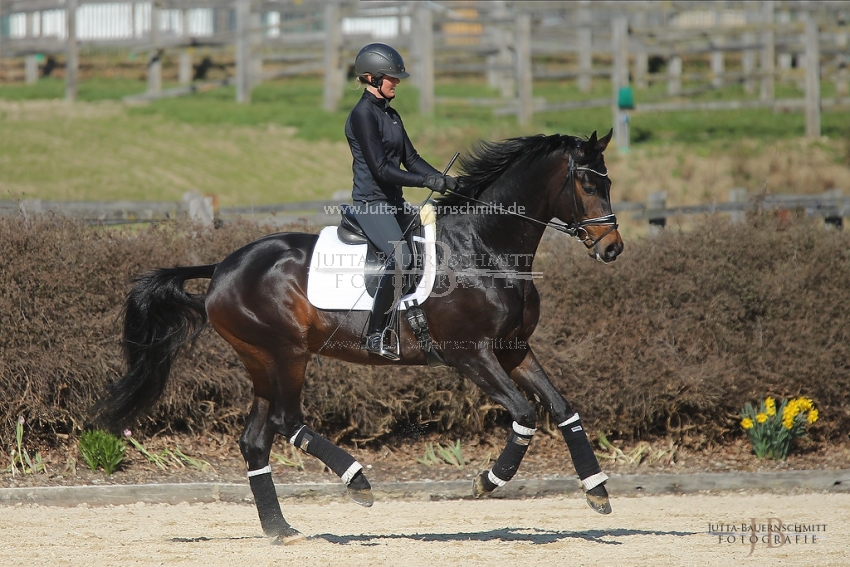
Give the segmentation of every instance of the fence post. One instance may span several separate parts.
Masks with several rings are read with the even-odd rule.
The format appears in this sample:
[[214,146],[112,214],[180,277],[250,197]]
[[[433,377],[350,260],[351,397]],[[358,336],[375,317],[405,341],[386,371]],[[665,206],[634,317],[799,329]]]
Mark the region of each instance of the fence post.
[[613,56],[612,85],[612,112],[614,121],[615,141],[621,152],[627,152],[629,148],[628,114],[619,107],[621,89],[628,86],[628,21],[626,16],[616,16],[612,22],[612,34],[613,40],[612,44]]
[[323,107],[326,112],[333,112],[337,110],[342,90],[341,77],[342,79],[341,60],[342,35],[340,5],[337,0],[331,0],[325,7],[325,25],[324,68],[324,92]]
[[[779,53],[777,58],[780,71],[786,71],[792,68],[793,55],[786,50]],[[786,10],[781,10],[776,15],[776,22],[780,24],[786,24],[791,22],[791,13]]]
[[668,65],[668,84],[667,93],[671,96],[677,96],[681,94],[682,84],[682,72],[683,66],[681,56],[677,55],[672,55],[669,60]]
[[821,133],[820,100],[820,61],[818,29],[818,25],[811,13],[806,12],[804,17],[805,21],[805,85],[806,137],[820,137]]
[[[635,87],[640,89],[647,88],[648,84],[647,76],[648,74],[648,66],[649,56],[644,41],[640,41],[633,54],[634,58],[634,83]],[[635,12],[633,18],[634,27],[640,29],[645,29],[647,25],[647,15],[645,2],[641,2],[640,9]]]
[[[757,36],[755,32],[747,31],[742,34],[743,53],[741,62],[743,75],[744,92],[752,95],[755,91],[755,79],[753,76],[756,70],[756,60]],[[745,23],[751,25],[759,21],[759,15],[749,3],[745,12]]]
[[130,31],[130,36],[133,40],[137,37],[136,28],[136,14],[137,4],[134,2],[130,4],[128,23]]
[[[712,76],[712,87],[717,88],[722,87],[724,82],[725,62],[724,52],[719,49],[711,53],[710,63]],[[714,25],[716,29],[721,29],[722,23],[722,11],[715,9],[713,15]],[[717,47],[721,47],[724,43],[725,39],[721,34],[711,39],[712,44]]]
[[214,209],[213,202],[214,200],[212,196],[203,196],[193,191],[188,191],[183,194],[183,204],[189,219],[205,226],[213,226],[214,220]]
[[192,54],[191,48],[183,48],[180,53],[178,75],[178,82],[182,85],[187,85],[191,83],[193,77]]
[[517,59],[516,64],[516,71],[518,87],[519,102],[518,121],[520,125],[528,125],[533,118],[532,63],[530,39],[531,29],[531,18],[529,14],[523,13],[517,15],[515,34],[516,34],[515,45]]
[[738,187],[730,190],[728,194],[728,203],[742,204],[741,210],[732,210],[730,214],[730,220],[734,223],[739,223],[744,221],[746,217],[746,213],[744,209],[745,205],[748,201],[748,194],[747,189]]
[[250,74],[250,43],[249,38],[250,0],[237,0],[236,5],[236,101],[239,103],[251,103]]
[[434,93],[434,52],[433,29],[433,15],[429,3],[417,3],[414,12],[415,28],[419,32],[410,34],[416,54],[415,63],[417,67],[415,72],[419,90],[419,112],[427,115],[433,113],[435,104]]
[[214,8],[214,35],[219,37],[228,35],[230,31],[232,9],[230,5],[226,5],[222,7]]
[[[824,220],[826,228],[834,228],[841,231],[843,227],[843,219],[839,207],[835,207],[834,211],[825,215]],[[834,199],[838,201],[842,198],[842,189],[833,189],[824,193],[823,197],[826,199]]]
[[[489,24],[486,29],[487,42],[498,50],[495,54],[487,56],[487,78],[489,87],[498,88],[502,99],[513,98],[515,91],[514,74],[505,70],[511,66],[513,59],[510,47],[511,41],[510,32],[503,22]],[[489,3],[492,7],[492,18],[506,19],[511,15],[504,0],[494,0]]]
[[[34,54],[26,55],[25,62],[25,84],[35,84],[38,80],[38,62]],[[34,12],[27,12],[25,17],[26,19],[26,38],[34,38]]]
[[578,30],[576,35],[578,43],[578,62],[579,66],[578,83],[579,90],[585,93],[590,92],[592,85],[592,57],[593,53],[592,44],[592,31],[590,27],[592,20],[592,16],[589,6],[589,0],[580,0],[577,17]]
[[841,31],[836,33],[835,37],[837,46],[841,53],[836,56],[835,63],[838,68],[835,74],[835,84],[836,92],[839,97],[846,97],[848,93],[848,68],[847,63],[848,31]]
[[2,55],[3,33],[3,9],[2,5],[4,0],[0,0],[0,85],[3,81],[3,65],[2,63],[3,59]]
[[163,53],[159,48],[160,14],[159,1],[155,0],[151,2],[150,15],[150,41],[152,48],[149,56],[147,81],[148,89],[148,94],[157,95],[161,93],[162,82],[162,78],[161,74],[162,68],[161,58]]
[[76,17],[78,0],[68,0],[66,7],[66,25],[67,29],[66,50],[66,73],[65,98],[69,101],[75,101],[77,97],[78,87],[78,70],[79,66],[78,53]]
[[766,0],[762,2],[764,30],[762,35],[763,45],[760,64],[762,75],[760,93],[760,100],[763,102],[773,102],[775,94],[774,84],[775,52],[775,34],[773,30],[774,20],[774,0]]
[[[178,75],[178,82],[182,85],[187,85],[191,83],[193,78],[192,57],[192,47],[185,47],[181,49],[179,62]],[[182,28],[181,30],[184,41],[188,44],[190,37],[188,26],[189,9],[183,9],[181,13]]]
[[43,213],[42,203],[41,199],[25,199],[20,202],[18,206],[20,211],[26,219],[30,215],[39,215]]
[[667,191],[656,192],[650,193],[647,200],[646,212],[649,224],[650,235],[656,234],[666,226],[666,219],[663,215],[655,216],[652,213],[663,211],[666,207]]

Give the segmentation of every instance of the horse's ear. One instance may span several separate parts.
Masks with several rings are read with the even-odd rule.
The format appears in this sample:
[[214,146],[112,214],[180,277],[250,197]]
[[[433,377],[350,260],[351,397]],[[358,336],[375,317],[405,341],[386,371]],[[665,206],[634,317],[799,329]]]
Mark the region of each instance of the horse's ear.
[[585,156],[589,156],[597,152],[596,147],[598,142],[597,137],[597,132],[594,130],[588,140],[581,143],[579,149],[581,154]]
[[[605,136],[596,141],[596,149],[600,154],[604,151],[610,142],[612,138],[613,134],[613,127]],[[596,133],[594,131],[594,139]]]

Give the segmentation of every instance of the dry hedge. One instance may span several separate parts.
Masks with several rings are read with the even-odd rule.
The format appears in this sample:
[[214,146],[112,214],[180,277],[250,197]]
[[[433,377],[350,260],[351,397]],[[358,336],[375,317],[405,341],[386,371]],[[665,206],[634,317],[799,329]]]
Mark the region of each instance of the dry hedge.
[[[668,434],[695,446],[738,433],[736,413],[744,403],[767,395],[812,397],[822,413],[815,435],[823,441],[850,433],[850,360],[848,308],[850,301],[850,235],[803,220],[781,225],[766,217],[755,217],[745,224],[731,224],[721,218],[708,218],[691,232],[667,231],[655,237],[626,243],[625,253],[609,267],[589,260],[581,246],[555,233],[544,238],[534,267],[545,275],[537,283],[543,302],[543,316],[532,343],[553,381],[592,429],[627,440]],[[15,419],[26,417],[31,432],[46,442],[79,434],[88,408],[122,372],[120,318],[123,298],[134,276],[153,267],[211,263],[269,230],[252,223],[232,223],[211,231],[187,225],[156,226],[142,231],[95,230],[61,218],[0,218],[0,238],[4,251],[0,274],[0,426],[4,448],[12,438]],[[321,365],[310,364],[304,398],[305,413],[315,428],[338,440],[368,440],[417,435],[428,429],[471,435],[505,423],[508,417],[454,370],[364,368],[325,359]],[[208,329],[179,360],[164,398],[140,426],[147,434],[162,430],[238,432],[251,402],[251,386],[230,346]]]

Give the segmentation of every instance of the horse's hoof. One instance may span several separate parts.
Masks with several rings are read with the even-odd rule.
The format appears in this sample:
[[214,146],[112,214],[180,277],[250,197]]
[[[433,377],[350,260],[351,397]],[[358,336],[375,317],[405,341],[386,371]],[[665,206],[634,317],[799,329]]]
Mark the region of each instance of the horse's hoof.
[[601,514],[609,515],[612,511],[607,491],[603,483],[585,492],[588,505],[595,511]]
[[272,542],[273,545],[289,545],[305,539],[305,536],[295,529],[291,527],[286,527]]
[[371,507],[374,502],[373,494],[370,488],[364,489],[356,489],[349,487],[348,490],[348,494],[353,501],[358,504],[365,507]]
[[488,471],[484,471],[477,475],[473,481],[472,493],[474,498],[479,498],[492,492],[497,486],[489,480]]

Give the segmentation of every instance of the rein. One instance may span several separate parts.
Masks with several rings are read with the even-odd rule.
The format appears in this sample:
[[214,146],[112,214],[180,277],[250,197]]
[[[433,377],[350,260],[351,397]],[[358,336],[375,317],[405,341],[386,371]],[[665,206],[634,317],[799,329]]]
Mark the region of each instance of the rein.
[[[576,165],[570,154],[568,173],[555,201],[559,201],[562,194],[568,185],[572,182],[574,207],[573,212],[573,221],[569,223],[547,222],[503,208],[501,204],[490,203],[452,191],[446,191],[446,193],[460,197],[470,201],[491,207],[504,214],[508,214],[559,231],[577,239],[590,248],[594,246],[609,233],[618,228],[616,215],[612,213],[603,216],[586,219],[580,221],[576,220],[578,206],[575,188],[575,171],[588,171],[602,177],[608,177],[608,172],[602,173],[587,167]],[[609,226],[608,230],[588,244],[590,236],[585,227],[588,226]]]

